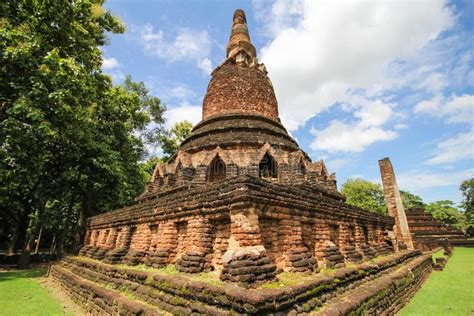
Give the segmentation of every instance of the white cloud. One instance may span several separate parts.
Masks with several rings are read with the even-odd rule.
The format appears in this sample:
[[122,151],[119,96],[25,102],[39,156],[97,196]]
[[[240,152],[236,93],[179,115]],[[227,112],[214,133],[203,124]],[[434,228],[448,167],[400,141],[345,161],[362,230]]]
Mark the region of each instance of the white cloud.
[[[276,0],[269,12],[261,13],[275,16],[275,20],[266,23],[276,23],[278,31],[274,39],[261,50],[262,60],[266,65],[275,87],[280,106],[280,112],[284,123],[291,131],[299,128],[310,118],[352,95],[354,91],[361,90],[367,95],[379,93],[398,86],[403,86],[410,78],[403,76],[397,69],[405,61],[415,57],[420,50],[453,24],[454,14],[444,1],[415,1],[411,2],[379,1],[350,2],[344,1],[304,1],[302,10],[293,12],[300,12],[300,18],[292,18],[293,24],[279,23],[281,14],[273,12],[273,7],[289,3]],[[430,68],[426,76],[426,84],[435,85],[437,90],[445,86],[445,78],[435,74],[436,68]],[[384,131],[380,128],[371,128],[367,134],[372,135],[371,139],[393,139],[393,132]]]
[[352,96],[347,104],[343,103],[342,108],[346,110],[353,111],[353,116],[359,120],[349,123],[337,120],[331,121],[328,127],[320,130],[312,129],[311,133],[315,136],[315,140],[311,143],[310,147],[315,150],[322,150],[333,153],[336,152],[362,152],[368,146],[377,141],[387,141],[392,140],[398,137],[398,133],[392,130],[384,130],[383,125],[387,123],[393,116],[393,110],[394,104],[386,103],[380,100],[368,100],[359,96]]
[[103,57],[103,66],[102,64],[103,69],[111,69],[118,68],[120,65],[116,58],[111,58]]
[[139,40],[146,53],[168,62],[187,61],[194,61],[197,67],[201,69],[207,74],[211,73],[212,67],[209,57],[212,45],[211,39],[207,31],[200,31],[187,28],[183,28],[179,29],[174,39],[168,39],[163,31],[161,30],[155,32],[152,24],[147,24],[140,28],[139,36]]
[[444,98],[440,94],[429,100],[424,100],[418,103],[415,108],[415,113],[424,113],[433,116],[446,118],[448,123],[469,123],[474,124],[474,95],[464,94],[460,96],[453,95],[449,98]]
[[464,133],[460,133],[451,138],[441,141],[437,146],[437,150],[436,155],[424,162],[430,165],[436,165],[440,164],[453,163],[457,161],[468,160],[474,160],[474,129],[472,129],[468,132]]
[[185,120],[189,121],[194,125],[200,121],[202,117],[202,106],[198,105],[192,105],[184,101],[181,105],[169,108],[165,113],[166,123],[166,128],[170,128],[175,125],[175,123]]
[[112,57],[110,58],[103,56],[103,62],[102,67],[105,73],[112,77],[113,81],[116,82],[121,81],[125,78],[125,74],[121,71],[121,66],[117,59]]
[[212,64],[210,60],[211,59],[205,58],[198,63],[198,66],[205,74],[210,75],[213,69],[212,66]]
[[347,124],[337,121],[331,121],[329,127],[322,130],[312,130],[311,132],[316,138],[314,142],[309,146],[315,150],[323,150],[329,152],[362,152],[366,147],[375,142],[380,141],[387,141],[395,139],[398,135],[395,131],[385,131],[379,127],[364,127],[357,124]]
[[462,180],[466,179],[472,176],[474,170],[468,168],[467,170],[443,172],[432,172],[419,170],[415,170],[402,173],[397,175],[397,182],[399,186],[402,190],[417,191],[429,188],[442,187],[451,186],[460,184]]
[[337,159],[332,159],[324,162],[330,171],[331,172],[336,172],[341,169],[348,166],[349,165],[353,162],[353,160],[348,158],[335,158]]
[[303,0],[282,0],[273,2],[270,7],[268,12],[266,7],[269,2],[254,0],[252,2],[253,10],[257,19],[263,22],[265,27],[266,35],[274,37],[278,35],[284,29],[294,26],[299,20],[303,12],[304,6]]

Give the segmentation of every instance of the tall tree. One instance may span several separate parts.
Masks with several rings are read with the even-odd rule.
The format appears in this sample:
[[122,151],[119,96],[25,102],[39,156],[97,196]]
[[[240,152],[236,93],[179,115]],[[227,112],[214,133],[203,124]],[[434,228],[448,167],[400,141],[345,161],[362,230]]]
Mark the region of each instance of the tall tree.
[[461,206],[464,210],[467,222],[466,232],[470,237],[474,237],[474,178],[470,178],[470,179],[463,181],[460,186],[460,190],[462,194],[463,198]]
[[439,219],[448,225],[465,231],[467,227],[467,223],[466,218],[464,213],[459,211],[455,206],[454,202],[447,200],[440,200],[442,201],[437,201],[430,203],[425,206],[425,211],[433,215],[433,217]]
[[387,210],[384,199],[384,193],[382,188],[380,184],[376,184],[369,181],[358,178],[353,179],[349,179],[343,184],[341,188],[341,192],[346,198],[347,203],[370,211],[379,213],[386,214]]
[[75,230],[74,223],[83,223],[86,216],[131,203],[143,185],[143,179],[138,162],[144,154],[143,142],[136,135],[152,123],[159,129],[163,121],[162,114],[164,109],[158,100],[148,96],[148,92],[142,83],[133,83],[129,77],[122,87],[113,87],[110,78],[101,72],[102,61],[100,47],[107,43],[106,32],[120,33],[124,31],[123,24],[102,7],[102,0],[55,1],[8,0],[0,3],[0,144],[0,205],[1,217],[8,219],[1,223],[12,223],[10,247],[13,252],[19,244],[23,244],[23,252],[26,263],[38,229],[44,222],[58,217],[53,215],[61,214],[57,227],[58,240]]

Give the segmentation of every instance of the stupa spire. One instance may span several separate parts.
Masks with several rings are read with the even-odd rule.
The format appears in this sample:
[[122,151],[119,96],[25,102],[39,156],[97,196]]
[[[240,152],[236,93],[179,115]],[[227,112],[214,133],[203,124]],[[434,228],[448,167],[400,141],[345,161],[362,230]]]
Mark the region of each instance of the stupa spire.
[[247,54],[250,59],[256,58],[256,48],[252,45],[249,34],[247,24],[245,13],[242,9],[238,9],[234,12],[231,33],[227,47],[227,58],[234,57],[243,51]]

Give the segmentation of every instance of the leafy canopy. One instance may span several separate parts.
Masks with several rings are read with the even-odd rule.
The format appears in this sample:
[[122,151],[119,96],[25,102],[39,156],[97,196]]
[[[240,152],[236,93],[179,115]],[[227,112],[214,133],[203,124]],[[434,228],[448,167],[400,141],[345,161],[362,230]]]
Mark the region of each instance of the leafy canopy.
[[341,188],[341,192],[346,198],[347,203],[370,211],[385,214],[387,214],[387,211],[384,199],[384,193],[381,185],[373,183],[369,181],[358,178],[353,179],[349,179],[343,184]]

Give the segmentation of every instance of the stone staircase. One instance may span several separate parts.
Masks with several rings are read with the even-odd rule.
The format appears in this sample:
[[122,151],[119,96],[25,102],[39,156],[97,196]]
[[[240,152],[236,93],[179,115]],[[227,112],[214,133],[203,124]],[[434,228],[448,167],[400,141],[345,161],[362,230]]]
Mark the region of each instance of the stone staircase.
[[423,208],[412,208],[406,211],[407,219],[411,234],[417,248],[422,249],[433,249],[440,246],[440,242],[447,241],[455,245],[457,241],[465,242],[467,239],[465,234],[460,230],[448,226],[438,219],[434,218],[430,213],[425,212]]
[[376,258],[372,261],[333,270],[324,270],[319,273],[305,274],[294,274],[295,278],[302,278],[296,282],[288,285],[281,282],[268,283],[257,288],[247,289],[238,285],[208,278],[198,278],[194,275],[183,273],[170,273],[162,269],[156,269],[107,264],[89,258],[79,257],[67,257],[52,267],[50,275],[81,305],[91,314],[130,315],[158,315],[165,314],[182,315],[197,314],[205,315],[266,314],[293,314],[318,313],[322,315],[344,315],[354,312],[371,315],[392,314],[401,308],[417,289],[432,269],[431,255],[423,255],[418,251],[408,251]]

